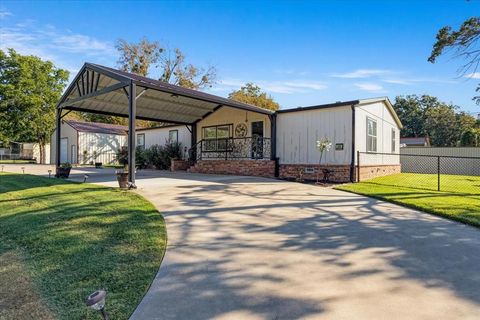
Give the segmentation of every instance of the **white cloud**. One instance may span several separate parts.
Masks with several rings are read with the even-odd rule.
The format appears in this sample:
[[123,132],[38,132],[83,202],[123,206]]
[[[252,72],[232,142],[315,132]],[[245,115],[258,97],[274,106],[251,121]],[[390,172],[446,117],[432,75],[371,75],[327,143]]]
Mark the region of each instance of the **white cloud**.
[[23,54],[29,54],[38,56],[43,59],[52,60],[57,63],[60,57],[73,53],[85,56],[104,57],[113,57],[116,53],[114,46],[110,41],[102,41],[89,36],[71,32],[68,30],[59,30],[50,25],[41,26],[39,27],[30,21],[27,23],[18,23],[14,26],[10,27],[0,27],[0,49],[14,48],[17,51]]
[[357,70],[347,73],[340,74],[336,74],[332,75],[333,77],[344,78],[370,78],[368,77],[387,75],[392,73],[393,72],[389,70],[377,69],[357,69]]
[[361,90],[371,92],[383,92],[384,90],[384,89],[381,85],[373,83],[355,83],[354,85]]
[[233,79],[224,79],[219,82],[217,87],[210,89],[213,91],[222,92],[236,90],[243,86],[248,82],[252,82],[257,85],[263,90],[269,93],[277,93],[286,94],[303,93],[322,90],[326,89],[327,85],[323,82],[312,80],[300,80],[300,79],[284,81],[267,81],[263,80],[253,81],[246,81],[238,79]]
[[480,79],[480,72],[473,72],[475,73],[470,73],[465,75],[464,77],[474,79]]
[[6,10],[2,9],[0,9],[0,19],[3,19],[9,16],[10,16],[14,15],[10,12]]

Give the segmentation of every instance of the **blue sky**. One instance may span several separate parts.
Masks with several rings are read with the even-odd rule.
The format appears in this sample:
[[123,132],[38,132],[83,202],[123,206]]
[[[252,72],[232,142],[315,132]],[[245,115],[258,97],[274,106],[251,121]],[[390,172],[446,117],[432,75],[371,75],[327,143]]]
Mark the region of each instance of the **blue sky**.
[[[437,30],[445,25],[457,27],[466,19],[480,13],[480,1],[303,1],[193,1],[187,2],[121,1],[88,2],[4,1],[0,3],[0,48],[12,47],[23,54],[34,54],[53,61],[59,66],[75,72],[87,61],[115,67],[118,56],[113,44],[119,37],[134,42],[145,36],[171,48],[179,47],[192,63],[203,66],[214,65],[218,71],[218,83],[209,92],[223,96],[247,82],[257,83],[277,100],[285,108],[388,95],[392,99],[397,95],[427,93],[461,106],[462,111],[480,112],[480,108],[471,100],[480,78],[480,72],[469,77],[458,77],[457,70],[462,61],[441,58],[435,65],[427,62]],[[158,76],[158,71],[153,70],[152,76]]]

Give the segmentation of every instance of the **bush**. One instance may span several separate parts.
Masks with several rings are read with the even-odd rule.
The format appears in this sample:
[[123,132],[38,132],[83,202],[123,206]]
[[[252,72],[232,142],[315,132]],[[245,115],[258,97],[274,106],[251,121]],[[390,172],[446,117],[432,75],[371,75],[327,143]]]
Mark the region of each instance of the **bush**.
[[176,159],[181,158],[182,154],[181,152],[182,148],[181,147],[181,143],[176,142],[174,143],[166,143],[166,146],[154,145],[148,149],[147,149],[145,154],[146,156],[147,163],[153,165],[156,169],[165,170],[170,168],[171,159]]
[[148,165],[148,157],[147,159],[148,150],[146,150],[142,147],[138,147],[136,148],[135,159],[136,167],[140,169],[145,169]]

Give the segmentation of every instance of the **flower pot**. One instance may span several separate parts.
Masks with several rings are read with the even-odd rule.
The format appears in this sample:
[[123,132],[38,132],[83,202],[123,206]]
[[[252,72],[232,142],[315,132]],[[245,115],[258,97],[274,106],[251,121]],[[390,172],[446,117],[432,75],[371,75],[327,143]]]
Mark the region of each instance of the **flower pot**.
[[118,172],[120,173],[116,173],[117,176],[117,180],[119,184],[119,187],[123,189],[127,189],[128,187],[128,172]]
[[95,168],[101,168],[102,166],[102,162],[95,162]]
[[56,175],[54,175],[58,178],[68,178],[71,170],[71,167],[57,167],[56,170]]

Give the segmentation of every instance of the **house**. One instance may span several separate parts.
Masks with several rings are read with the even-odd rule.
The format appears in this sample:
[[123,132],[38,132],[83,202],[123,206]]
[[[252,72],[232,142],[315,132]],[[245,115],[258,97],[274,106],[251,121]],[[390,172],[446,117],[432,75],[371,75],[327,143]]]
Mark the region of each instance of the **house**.
[[403,147],[430,147],[430,140],[428,136],[423,136],[425,137],[411,137],[401,138],[400,141],[400,145]]
[[[60,157],[61,163],[68,162],[75,164],[92,164],[95,162],[100,162],[104,164],[116,163],[116,153],[122,146],[126,146],[127,142],[127,126],[101,123],[65,120],[61,122]],[[56,152],[56,131],[52,134],[50,151],[51,155],[50,159],[54,160]]]
[[[57,128],[62,129],[62,119],[64,112],[69,110],[127,117],[129,121],[127,144],[129,148],[129,182],[133,188],[135,184],[135,148],[137,144],[146,146],[176,138],[188,147],[188,163],[183,158],[177,162],[186,162],[178,167],[189,167],[190,172],[260,176],[269,177],[315,179],[319,173],[329,175],[332,181],[353,181],[359,178],[368,178],[400,172],[399,139],[402,125],[388,98],[362,99],[300,108],[272,111],[199,91],[181,87],[131,73],[95,64],[85,63],[63,95],[57,106]],[[148,130],[135,129],[135,119],[175,124],[177,129],[172,126]],[[327,153],[321,163],[315,141],[327,137],[334,145]],[[56,165],[60,165],[62,158],[57,152]],[[56,132],[59,137],[62,130]]]
[[145,148],[149,148],[154,145],[163,145],[168,142],[176,142],[181,144],[182,150],[182,158],[186,159],[188,155],[188,151],[191,146],[191,127],[184,125],[165,125],[160,127],[142,128],[136,128],[136,142],[137,147]]

